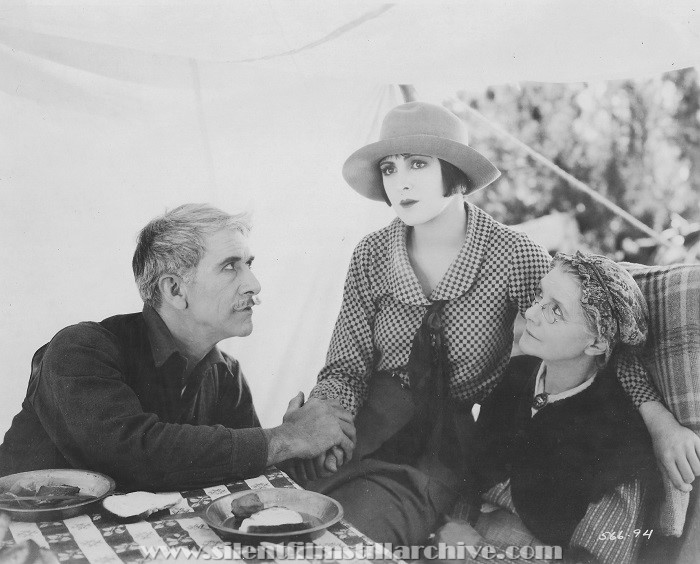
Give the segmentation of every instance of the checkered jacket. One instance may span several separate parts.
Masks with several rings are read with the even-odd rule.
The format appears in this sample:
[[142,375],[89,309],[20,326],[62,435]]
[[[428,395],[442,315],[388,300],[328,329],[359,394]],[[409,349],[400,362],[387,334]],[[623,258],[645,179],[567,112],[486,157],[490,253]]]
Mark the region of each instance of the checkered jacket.
[[[346,280],[341,310],[335,326],[324,367],[310,397],[336,398],[354,415],[366,398],[368,380],[375,371],[389,372],[400,378],[405,386],[409,385],[406,367],[413,338],[428,305],[435,300],[448,300],[443,312],[450,368],[450,396],[467,404],[482,401],[502,378],[512,347],[514,317],[529,307],[536,286],[549,268],[551,257],[525,235],[506,227],[472,204],[464,203],[468,214],[467,233],[460,253],[429,298],[425,296],[410,264],[406,247],[407,226],[397,218],[390,225],[363,238],[354,251]],[[645,401],[660,397],[642,369],[619,373],[622,385],[637,406]]]
[[391,372],[408,385],[406,366],[413,338],[428,305],[435,300],[447,300],[442,316],[445,330],[451,376],[449,384],[450,396],[467,404],[479,401],[488,395],[503,373],[511,352],[514,317],[530,306],[534,288],[549,268],[550,256],[526,236],[502,225],[474,205],[467,203],[468,217],[466,238],[458,256],[429,298],[425,296],[410,264],[406,247],[407,226],[397,218],[388,226],[365,237],[355,249],[345,284],[342,307],[332,337],[325,366],[311,395],[317,397],[336,398],[354,415],[364,401],[369,377],[376,371]]

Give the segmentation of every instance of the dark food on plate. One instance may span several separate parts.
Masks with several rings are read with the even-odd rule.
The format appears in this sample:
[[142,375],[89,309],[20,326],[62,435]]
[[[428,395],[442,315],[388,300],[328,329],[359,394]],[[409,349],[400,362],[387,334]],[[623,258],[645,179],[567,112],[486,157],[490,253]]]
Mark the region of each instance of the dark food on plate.
[[264,509],[264,505],[261,501],[256,493],[251,493],[234,499],[231,504],[231,511],[234,515],[242,520],[243,519],[251,516],[255,513]]
[[37,493],[38,496],[67,496],[76,495],[80,493],[80,488],[76,486],[64,485],[50,485],[41,485]]
[[312,523],[305,521],[301,514],[296,511],[276,506],[265,508],[257,494],[253,493],[232,500],[231,508],[234,517],[226,520],[223,525],[251,533],[281,533],[301,531],[313,527]]
[[306,530],[312,527],[311,523],[303,521],[299,523],[289,523],[277,525],[251,525],[247,527],[246,532],[251,533],[287,533]]
[[11,490],[0,492],[0,504],[23,509],[40,509],[66,507],[78,503],[96,499],[94,495],[80,494],[80,487],[62,484],[58,485],[52,485],[31,483],[12,486]]

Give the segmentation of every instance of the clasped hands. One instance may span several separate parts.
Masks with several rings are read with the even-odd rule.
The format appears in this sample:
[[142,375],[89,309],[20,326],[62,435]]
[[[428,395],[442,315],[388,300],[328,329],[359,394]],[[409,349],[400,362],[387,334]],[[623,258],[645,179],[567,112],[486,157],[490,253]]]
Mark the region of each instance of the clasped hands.
[[[289,403],[288,408],[283,418],[284,423],[298,423],[307,433],[309,449],[290,462],[287,469],[297,482],[305,482],[332,475],[346,462],[352,458],[356,439],[353,417],[337,400],[312,398],[304,403],[304,393],[300,392]],[[304,416],[312,416],[308,422],[306,421]]]

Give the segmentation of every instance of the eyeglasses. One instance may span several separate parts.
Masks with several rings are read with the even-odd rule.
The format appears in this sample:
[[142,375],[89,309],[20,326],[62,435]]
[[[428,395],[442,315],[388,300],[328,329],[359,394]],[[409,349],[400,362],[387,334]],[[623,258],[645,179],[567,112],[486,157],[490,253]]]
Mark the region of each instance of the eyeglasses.
[[547,323],[553,324],[559,321],[565,322],[562,312],[557,304],[550,302],[541,305],[542,298],[538,294],[534,294],[532,300],[532,304],[536,305],[540,308],[542,316]]
[[549,324],[554,324],[558,322],[564,322],[562,323],[582,325],[586,328],[586,323],[582,320],[577,320],[565,319],[560,307],[557,303],[549,302],[541,305],[542,299],[538,293],[534,293],[531,304],[536,305],[540,308],[543,319]]

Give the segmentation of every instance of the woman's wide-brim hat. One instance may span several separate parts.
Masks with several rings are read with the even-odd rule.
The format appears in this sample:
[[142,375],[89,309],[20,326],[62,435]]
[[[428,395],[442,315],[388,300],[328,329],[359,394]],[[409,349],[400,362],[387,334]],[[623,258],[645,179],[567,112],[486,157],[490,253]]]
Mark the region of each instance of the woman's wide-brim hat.
[[462,120],[444,107],[423,102],[410,102],[396,107],[387,114],[382,124],[379,141],[365,146],[354,152],[346,161],[343,167],[343,176],[350,186],[363,196],[375,200],[384,201],[384,193],[382,177],[378,164],[380,160],[390,155],[411,153],[437,157],[452,164],[465,173],[469,181],[466,193],[471,193],[488,185],[500,176],[498,169],[485,157],[477,151],[468,146],[468,131]]

